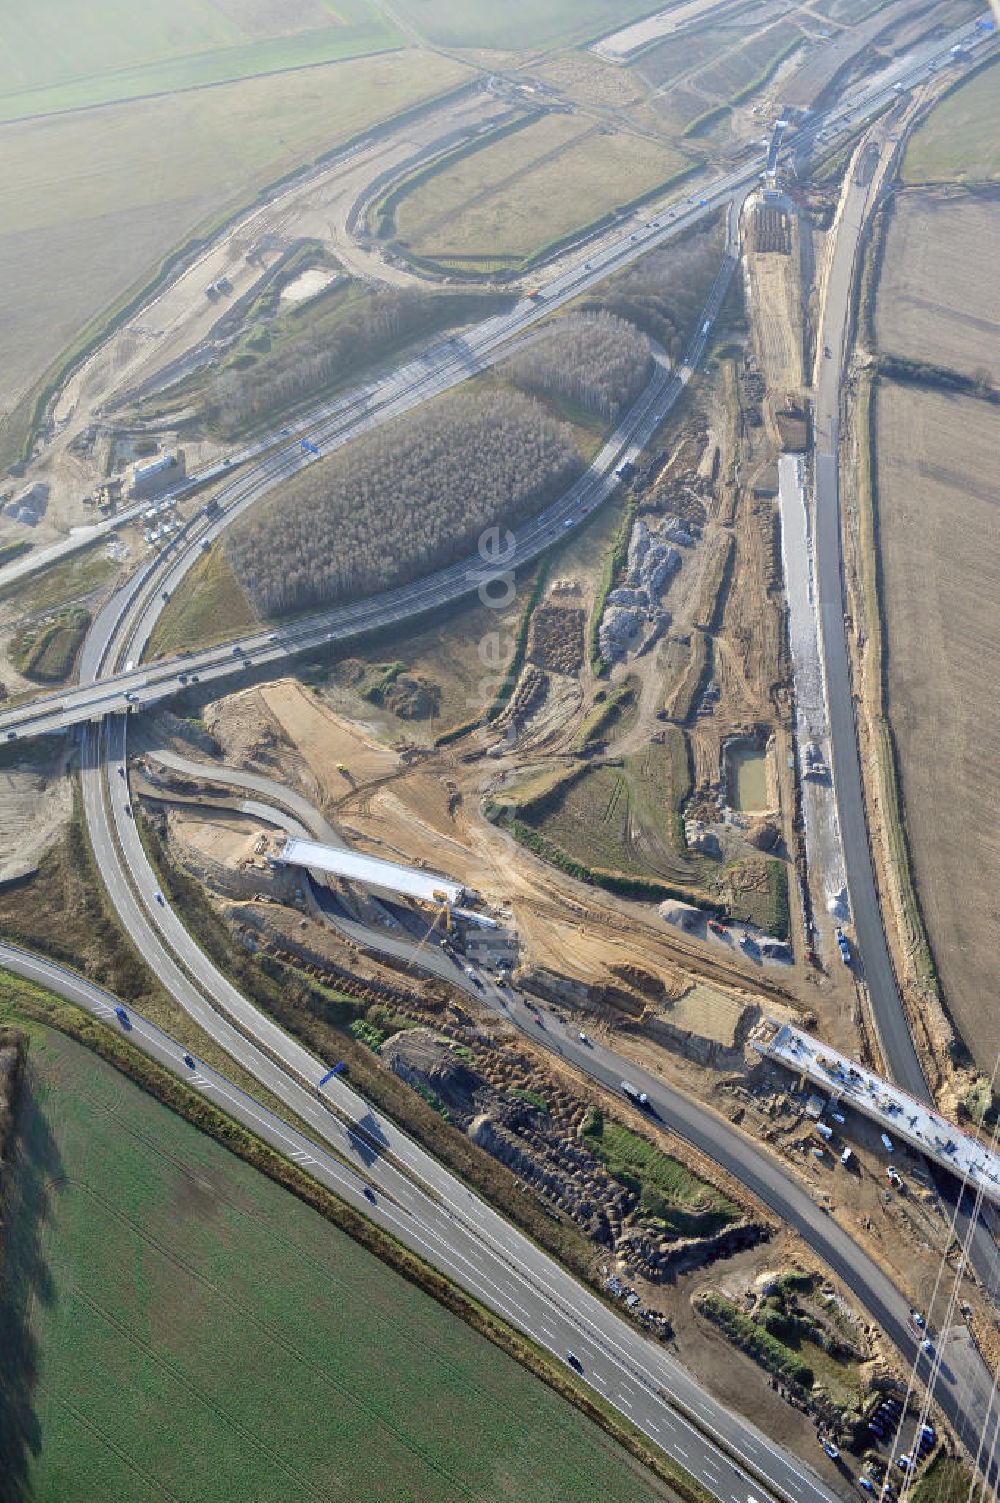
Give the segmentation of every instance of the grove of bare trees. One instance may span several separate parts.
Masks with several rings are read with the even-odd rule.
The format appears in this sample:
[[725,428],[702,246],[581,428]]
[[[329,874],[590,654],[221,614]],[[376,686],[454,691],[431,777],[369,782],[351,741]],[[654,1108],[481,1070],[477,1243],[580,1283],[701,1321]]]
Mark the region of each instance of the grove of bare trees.
[[647,338],[631,324],[609,312],[570,315],[555,321],[502,365],[501,370],[516,385],[527,391],[558,394],[588,411],[613,421],[637,394],[648,377],[652,361]]
[[511,525],[536,513],[578,477],[584,466],[568,426],[551,418],[537,400],[512,390],[447,395],[352,443],[341,452],[307,467],[272,498],[231,528],[225,552],[239,580],[262,616],[272,616],[339,603],[404,583],[473,552],[484,527],[493,522]]
[[236,357],[223,364],[212,380],[205,395],[205,415],[213,431],[230,439],[279,413],[286,412],[422,336],[489,315],[504,301],[488,294],[440,293],[382,288],[351,290],[340,290],[255,329]]
[[724,225],[720,218],[691,230],[681,238],[651,251],[589,293],[584,308],[608,311],[646,331],[664,347],[672,359],[678,359],[695,325],[720,264],[724,243]]

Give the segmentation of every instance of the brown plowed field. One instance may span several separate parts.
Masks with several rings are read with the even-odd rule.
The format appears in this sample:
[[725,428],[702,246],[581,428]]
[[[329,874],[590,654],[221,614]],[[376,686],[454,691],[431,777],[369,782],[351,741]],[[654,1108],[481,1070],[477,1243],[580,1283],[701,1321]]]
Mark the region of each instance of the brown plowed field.
[[980,1067],[990,1074],[1000,1043],[1000,1015],[995,1007],[996,955],[1000,946],[1000,829],[995,812],[1000,801],[1000,717],[997,713],[997,686],[1000,676],[1000,486],[995,460],[1000,443],[1000,410],[986,403],[883,383],[877,401],[878,516],[888,659],[889,713],[898,748],[907,823],[918,890],[947,1002],[957,1025]]
[[987,371],[994,382],[1000,379],[1000,311],[991,269],[995,263],[997,238],[1000,233],[1000,193],[990,197],[965,195],[951,190],[909,190],[898,197],[884,255],[879,291],[876,336],[881,351],[953,369],[967,376]]

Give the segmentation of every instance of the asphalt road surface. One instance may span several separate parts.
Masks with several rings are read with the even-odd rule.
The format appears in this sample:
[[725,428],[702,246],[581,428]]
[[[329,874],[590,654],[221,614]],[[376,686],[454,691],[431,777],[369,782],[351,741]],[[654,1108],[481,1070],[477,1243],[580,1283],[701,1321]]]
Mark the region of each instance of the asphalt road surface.
[[[242,466],[250,467],[219,494],[222,516],[210,522],[199,514],[106,605],[95,622],[82,653],[81,688],[39,698],[0,716],[0,739],[58,731],[107,710],[121,708],[126,690],[147,704],[177,690],[177,664],[127,672],[128,661],[138,662],[164,598],[197,558],[203,542],[212,540],[234,517],[314,458],[300,447],[304,436],[324,454],[379,423],[454,385],[481,369],[542,317],[632,260],[745,192],[756,180],[765,160],[762,154],[690,195],[688,200],[645,222],[632,221],[589,253],[588,259],[569,266],[545,287],[543,300],[522,299],[511,312],[488,319],[458,339],[439,342],[384,378],[318,410],[301,426],[264,438],[237,452],[191,483],[201,484]],[[876,83],[857,86],[843,104],[785,137],[786,148],[802,153],[822,130],[828,142],[847,134],[895,98],[894,90],[927,76],[929,62],[947,59],[950,45],[968,35],[968,26],[919,47],[883,71]],[[330,614],[324,631],[319,619],[283,630],[283,652],[306,650],[328,639],[339,640],[424,612],[470,591],[469,579],[456,594],[457,582],[443,570],[432,589],[424,586]],[[546,521],[574,525],[603,497],[596,494],[559,514],[551,509],[520,537],[518,561],[528,561],[559,535]],[[670,385],[673,400],[703,351],[705,317],[712,321],[726,289],[717,285],[688,353]],[[114,685],[99,689],[92,680],[114,674],[121,665],[109,654],[112,641],[120,645],[125,618],[133,617],[130,637],[134,644]],[[211,656],[200,655],[192,671],[214,679],[240,670],[218,649]],[[266,639],[246,639],[257,661],[270,661]],[[639,414],[633,408],[633,447],[638,450]],[[630,457],[627,442],[621,443],[620,458]]]
[[[159,893],[133,821],[125,811],[124,720],[113,721],[107,763],[98,730],[85,729],[82,780],[87,826],[107,889],[128,931],[167,989],[188,1014],[330,1147],[306,1139],[273,1118],[267,1126],[308,1171],[330,1176],[369,1215],[370,1201],[343,1177],[345,1164],[361,1163],[393,1232],[511,1322],[562,1355],[572,1349],[581,1360],[587,1380],[702,1481],[721,1502],[741,1503],[755,1487],[798,1503],[832,1496],[811,1470],[710,1399],[678,1363],[578,1284],[336,1077],[319,1097],[318,1082],[326,1068],[238,994],[195,945]],[[322,451],[373,425],[372,405],[388,417],[463,379],[544,314],[753,183],[762,163],[755,160],[704,189],[696,201],[610,242],[548,284],[542,304],[525,299],[500,320],[488,320],[460,342],[399,370],[379,384],[316,416],[308,437]],[[144,644],[169,571],[191,563],[203,541],[197,519],[167,554],[151,562],[99,617],[87,645],[83,679],[116,672],[131,643]],[[56,731],[122,705],[125,690],[149,704],[176,690],[177,664],[123,673],[113,686],[91,683],[0,717],[0,736]],[[285,630],[276,643],[260,633],[248,641],[255,662],[275,661],[336,633],[347,635],[426,610],[449,598],[440,574],[378,614],[369,601],[346,609],[337,623]],[[918,78],[935,52],[942,56],[967,28],[917,50],[855,93],[849,102],[788,140],[799,149],[820,127],[845,134],[891,99],[891,87]],[[300,447],[297,430],[283,448],[268,438],[232,459],[253,468],[224,492],[225,522],[312,458]],[[644,394],[613,441],[620,446],[611,464],[642,447],[702,353],[696,344],[680,371]],[[607,472],[550,509],[523,541],[535,554],[586,515],[611,483]],[[242,654],[232,648],[201,656],[207,678],[242,668]],[[136,1041],[169,1057],[177,1046],[144,1030]],[[974,1407],[979,1388],[970,1376],[955,1388]],[[898,1318],[891,1290],[883,1291],[885,1318],[891,1323]],[[61,992],[72,983],[49,968],[43,978]],[[47,965],[3,951],[11,966]],[[681,1110],[659,1093],[655,1110]],[[205,1089],[221,1089],[200,1069]]]
[[[330,1149],[349,1164],[362,1164],[366,1181],[400,1208],[391,1228],[395,1234],[513,1324],[563,1357],[571,1350],[583,1361],[585,1379],[703,1482],[724,1503],[762,1488],[795,1503],[828,1502],[833,1496],[810,1469],[715,1402],[667,1352],[589,1292],[356,1093],[341,1075],[318,1089],[329,1062],[317,1059],[238,993],[193,942],[160,893],[133,819],[125,812],[128,790],[123,771],[125,717],[110,722],[109,746],[101,748],[98,728],[86,728],[82,773],[85,813],[98,862],[116,909],[160,981],[192,1019],[318,1136],[295,1147],[307,1156],[296,1160],[311,1172]],[[37,961],[59,982],[58,969]],[[106,798],[112,818],[101,813]]]
[[864,221],[868,187],[851,183],[847,193],[829,276],[818,345],[831,353],[821,361],[815,404],[815,480],[817,581],[825,660],[835,794],[841,828],[854,925],[881,1046],[891,1073],[900,1086],[920,1100],[930,1100],[924,1076],[914,1047],[888,949],[871,858],[856,730],[852,680],[845,633],[838,471],[840,392],[857,249]]
[[[818,348],[831,351],[821,359],[815,402],[814,468],[817,584],[827,684],[833,776],[858,955],[887,1069],[895,1081],[914,1097],[930,1103],[931,1097],[914,1045],[888,945],[871,852],[859,754],[852,678],[845,628],[839,468],[840,395],[856,262],[873,172],[867,172],[862,186],[852,180],[847,188],[824,302]],[[995,1301],[1000,1284],[1000,1252],[985,1215],[978,1214],[968,1252],[977,1275]],[[952,1177],[930,1165],[939,1192],[952,1204],[961,1198],[957,1227],[964,1239],[974,1207],[971,1192],[962,1193]],[[882,153],[892,152],[892,144],[884,143]]]
[[[918,1358],[918,1341],[909,1320],[909,1305],[877,1263],[813,1199],[806,1187],[723,1118],[680,1093],[596,1040],[581,1038],[579,1028],[563,1024],[558,1009],[536,1004],[511,987],[498,986],[485,968],[472,981],[460,959],[452,959],[433,943],[420,947],[416,938],[386,933],[349,918],[324,887],[313,889],[332,926],[363,948],[376,950],[457,986],[515,1024],[527,1036],[594,1081],[619,1094],[625,1078],[648,1095],[653,1108],[649,1120],[679,1135],[730,1173],[785,1224],[793,1227],[856,1296],[910,1365]],[[990,1377],[962,1325],[950,1334],[949,1360],[935,1382],[935,1398],[974,1453],[979,1439],[1000,1416],[991,1389]],[[176,770],[261,796],[263,816],[276,824],[291,823],[282,811],[292,807],[299,822],[322,840],[329,823],[305,798],[264,775],[223,768],[168,752],[154,754]]]

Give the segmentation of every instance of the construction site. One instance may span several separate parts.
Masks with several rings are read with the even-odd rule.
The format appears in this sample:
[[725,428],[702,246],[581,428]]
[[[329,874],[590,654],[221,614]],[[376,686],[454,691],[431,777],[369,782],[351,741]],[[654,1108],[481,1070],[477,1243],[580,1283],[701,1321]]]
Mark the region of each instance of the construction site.
[[[775,30],[757,87],[720,105],[701,58],[669,136],[685,176],[760,158],[722,201],[647,184],[577,243],[567,234],[537,277],[436,241],[433,267],[423,239],[390,236],[397,207],[429,243],[461,219],[469,164],[456,144],[479,135],[508,192],[507,151],[617,150],[640,115],[595,124],[589,69],[641,66],[660,113],[674,31],[716,7],[683,6],[594,40],[588,55],[493,74],[276,186],[82,359],[49,406],[0,544],[68,545],[55,577],[12,576],[0,592],[0,697],[16,707],[85,666],[90,626],[135,564],[152,571],[203,520],[192,569],[155,583],[153,621],[134,658],[121,649],[115,671],[177,674],[167,690],[138,705],[129,678],[100,792],[87,794],[143,842],[158,884],[148,913],[181,909],[210,959],[286,1034],[693,1371],[710,1393],[816,1464],[834,1491],[858,1480],[842,1465],[838,1446],[884,1478],[894,1455],[878,1416],[897,1405],[921,1464],[924,1414],[913,1399],[910,1371],[881,1325],[790,1225],[691,1133],[681,1103],[767,1155],[911,1303],[931,1309],[943,1270],[953,1281],[951,1347],[992,1359],[998,1352],[990,1294],[956,1236],[954,1191],[1000,1201],[1000,1165],[968,1103],[978,1082],[919,960],[875,739],[885,712],[873,679],[877,609],[866,595],[864,511],[848,489],[846,595],[824,594],[817,475],[828,372],[839,359],[830,308],[843,296],[844,369],[867,381],[837,256],[897,172],[898,140],[921,118],[933,85],[862,119],[830,165],[812,106],[869,34],[868,17],[841,26],[826,58],[810,12],[803,38]],[[299,469],[311,476],[300,517],[303,553],[318,537],[328,454],[296,425],[317,401],[337,407],[340,358],[353,377],[405,367],[445,401],[435,359],[494,403],[482,421],[537,463],[508,411],[516,373],[560,425],[565,464],[535,510],[555,508],[610,449],[633,404],[655,414],[582,505],[505,578],[501,599],[428,593],[430,604],[336,637],[322,610],[350,609],[469,564],[464,536],[432,556],[425,499],[395,520],[373,481],[374,555],[414,546],[406,570],[350,594],[256,597],[222,538],[231,473],[287,464],[273,533],[260,550],[283,588],[292,562],[280,553]],[[56,850],[72,866],[83,746],[37,739],[3,747],[0,927],[20,944],[32,939],[30,907]],[[842,828],[830,647],[842,635],[860,690],[861,798],[867,796],[884,924],[929,1101],[894,1085]],[[583,323],[630,346],[620,394],[587,406],[581,372],[545,387],[538,370]],[[876,304],[880,347],[910,364],[931,310],[887,272]],[[513,336],[503,364],[462,337],[518,307],[540,325]],[[627,249],[686,203],[697,223],[642,256]],[[920,559],[887,552],[890,604],[897,614]],[[869,409],[898,448],[900,389],[884,387]],[[544,290],[575,259],[582,280],[549,313]],[[633,260],[606,276],[584,257],[617,243]],[[907,516],[897,475],[882,475],[895,527]],[[913,315],[898,347],[884,329],[898,301]],[[953,331],[948,351],[964,381],[978,379]],[[909,36],[904,7],[888,5],[887,36]],[[851,455],[864,457],[866,433],[855,412]],[[447,461],[469,475],[451,428]],[[91,546],[76,552],[69,529],[85,526]]]

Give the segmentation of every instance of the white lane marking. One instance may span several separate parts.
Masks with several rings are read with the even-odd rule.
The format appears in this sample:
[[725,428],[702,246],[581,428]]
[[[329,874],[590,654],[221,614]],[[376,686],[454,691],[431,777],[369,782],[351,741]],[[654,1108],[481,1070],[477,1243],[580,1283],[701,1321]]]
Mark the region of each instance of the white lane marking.
[[629,1400],[619,1394],[617,1401],[624,1409],[631,1410],[632,1406]]
[[679,1445],[675,1445],[674,1449],[678,1454],[686,1459],[688,1458],[688,1452],[683,1448]]

